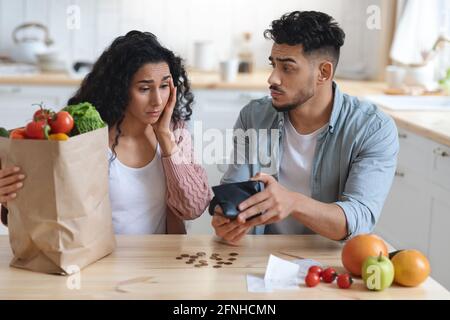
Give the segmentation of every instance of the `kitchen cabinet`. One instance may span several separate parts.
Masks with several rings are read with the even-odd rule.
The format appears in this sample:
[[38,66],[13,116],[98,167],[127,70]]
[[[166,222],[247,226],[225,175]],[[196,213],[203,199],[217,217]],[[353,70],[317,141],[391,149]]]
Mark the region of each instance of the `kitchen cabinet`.
[[377,226],[379,233],[396,248],[415,248],[426,254],[428,250],[429,224],[430,222],[429,215],[426,214],[430,209],[431,200],[429,191],[421,177],[411,170],[398,167],[391,191],[387,199],[380,219]]
[[392,187],[376,229],[377,233],[398,249],[417,249],[429,257],[432,270],[432,275],[440,282],[449,289],[450,285],[450,278],[447,273],[450,268],[450,252],[448,248],[450,244],[450,234],[447,230],[450,226],[450,148],[415,134],[408,130],[399,128],[399,136],[400,148],[396,173]]
[[32,116],[37,107],[31,105],[43,102],[45,106],[57,110],[65,106],[68,100],[77,88],[69,86],[39,86],[31,85],[27,86],[23,85],[0,85],[0,126],[9,129],[23,126],[32,119]]
[[[437,186],[433,190],[433,194],[431,199],[430,231],[429,254],[432,276],[438,279],[439,282],[448,289],[450,288],[450,276],[449,272],[450,268],[450,252],[449,248],[450,244],[450,234],[449,230],[450,226],[450,195],[449,191]],[[446,177],[450,180],[449,176]]]

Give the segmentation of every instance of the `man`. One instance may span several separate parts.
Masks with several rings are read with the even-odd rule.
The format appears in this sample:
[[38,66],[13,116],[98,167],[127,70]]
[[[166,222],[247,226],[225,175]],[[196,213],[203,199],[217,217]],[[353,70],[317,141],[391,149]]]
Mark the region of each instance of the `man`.
[[[245,155],[245,163],[232,163],[223,177],[222,183],[244,181],[249,179],[261,181],[265,184],[265,190],[251,197],[238,206],[240,213],[237,219],[231,220],[224,217],[219,206],[215,207],[212,222],[216,234],[234,245],[254,227],[255,233],[276,234],[300,234],[317,233],[332,240],[345,240],[358,234],[371,232],[376,224],[393,180],[399,146],[397,130],[394,121],[374,105],[341,93],[333,78],[339,58],[340,48],[344,43],[345,34],[331,16],[320,12],[295,11],[284,15],[278,20],[273,21],[270,29],[265,31],[264,36],[274,41],[269,59],[273,69],[268,81],[272,96],[252,101],[242,109],[235,125],[235,131],[254,129],[278,130],[279,136],[276,170],[270,174],[261,174],[264,167],[260,162],[251,163],[252,155]],[[248,143],[234,138],[234,148],[249,147]]]

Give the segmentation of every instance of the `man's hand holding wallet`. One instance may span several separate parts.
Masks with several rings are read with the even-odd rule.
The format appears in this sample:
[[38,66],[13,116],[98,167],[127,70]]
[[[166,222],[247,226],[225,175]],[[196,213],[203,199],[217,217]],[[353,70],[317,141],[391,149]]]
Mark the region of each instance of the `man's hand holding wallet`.
[[217,235],[223,238],[230,243],[234,243],[238,241],[247,233],[249,229],[257,225],[274,223],[283,219],[290,215],[296,207],[302,195],[288,190],[280,184],[272,176],[265,174],[259,173],[248,181],[244,182],[228,184],[212,187],[215,195],[209,209],[210,214],[214,214],[212,224],[215,229]]
[[214,216],[214,211],[217,205],[222,209],[222,214],[231,220],[233,220],[237,218],[240,212],[238,206],[243,202],[255,194],[262,191],[264,189],[264,185],[262,182],[249,180],[249,181],[240,182],[236,183],[224,184],[212,187],[214,193],[214,197],[211,202],[209,208],[209,213]]

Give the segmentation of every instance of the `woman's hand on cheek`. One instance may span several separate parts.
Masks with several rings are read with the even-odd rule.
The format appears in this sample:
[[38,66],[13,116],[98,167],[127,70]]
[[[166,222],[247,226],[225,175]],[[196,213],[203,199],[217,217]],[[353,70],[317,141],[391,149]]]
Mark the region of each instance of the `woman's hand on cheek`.
[[158,134],[166,134],[170,132],[170,125],[172,116],[176,103],[177,88],[174,86],[173,79],[170,79],[169,82],[170,94],[167,102],[162,113],[157,121],[153,125],[154,131]]
[[169,156],[176,150],[176,145],[174,137],[170,127],[172,115],[176,104],[177,88],[174,86],[173,79],[170,79],[169,83],[170,91],[170,95],[166,105],[159,119],[152,126],[156,135],[158,141],[162,150],[163,156]]

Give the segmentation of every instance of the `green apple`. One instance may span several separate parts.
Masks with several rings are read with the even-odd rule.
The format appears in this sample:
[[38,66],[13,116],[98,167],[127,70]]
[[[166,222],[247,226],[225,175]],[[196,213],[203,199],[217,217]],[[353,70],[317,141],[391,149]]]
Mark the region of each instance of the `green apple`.
[[364,262],[362,268],[362,277],[365,284],[368,289],[376,291],[381,291],[391,286],[394,279],[394,267],[391,261],[380,252],[380,254],[377,258],[372,256],[367,258]]

